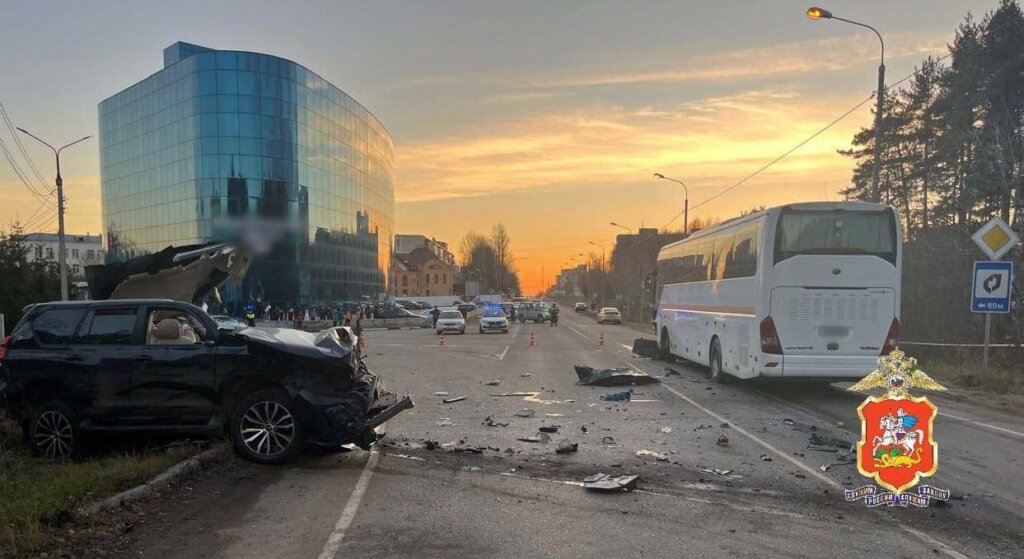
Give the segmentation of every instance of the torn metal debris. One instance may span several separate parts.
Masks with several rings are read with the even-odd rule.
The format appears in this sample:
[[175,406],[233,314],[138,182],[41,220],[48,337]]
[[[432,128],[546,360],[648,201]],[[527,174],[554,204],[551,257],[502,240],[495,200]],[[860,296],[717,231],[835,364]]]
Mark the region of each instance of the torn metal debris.
[[494,420],[491,416],[487,416],[484,420],[482,424],[491,427],[506,427],[510,424],[507,422],[499,422]]
[[631,352],[639,357],[646,358],[657,359],[660,355],[660,349],[658,341],[644,338],[641,337],[634,340]]
[[630,368],[613,368],[597,369],[587,366],[576,365],[574,368],[579,379],[577,384],[597,386],[624,386],[649,384],[659,382],[655,378],[645,373],[636,371]]
[[556,454],[568,454],[577,452],[578,448],[578,443],[575,443],[567,441],[563,441],[556,449]]
[[600,395],[600,400],[605,401],[621,401],[630,402],[632,394],[631,391],[624,391],[622,392],[604,394]]
[[521,437],[516,439],[523,442],[534,443],[546,443],[550,441],[550,436],[544,433],[538,433],[537,435],[526,437]]
[[446,404],[453,403],[465,400],[467,396],[459,396],[457,397],[449,398],[445,398],[441,401]]
[[645,458],[649,457],[662,462],[668,462],[669,458],[667,454],[657,452],[648,450],[640,450],[635,453],[635,455],[640,458]]
[[620,475],[616,476],[602,473],[599,473],[588,477],[583,480],[584,487],[588,490],[606,492],[629,492],[637,489],[639,479],[639,475]]

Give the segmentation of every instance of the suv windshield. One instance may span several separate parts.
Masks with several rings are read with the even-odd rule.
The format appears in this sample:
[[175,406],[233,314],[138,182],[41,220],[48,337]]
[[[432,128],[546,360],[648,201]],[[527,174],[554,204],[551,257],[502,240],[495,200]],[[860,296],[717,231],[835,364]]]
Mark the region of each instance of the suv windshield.
[[782,210],[776,231],[775,252],[775,264],[797,255],[868,255],[877,256],[893,263],[896,257],[895,226],[893,215],[890,211],[858,211]]

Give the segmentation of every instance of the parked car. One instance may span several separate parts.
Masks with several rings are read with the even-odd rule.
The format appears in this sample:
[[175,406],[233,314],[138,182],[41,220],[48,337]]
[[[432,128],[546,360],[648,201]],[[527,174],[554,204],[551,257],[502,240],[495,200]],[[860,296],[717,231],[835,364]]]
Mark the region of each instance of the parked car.
[[545,304],[538,302],[532,302],[528,303],[522,303],[517,312],[517,316],[520,322],[532,321],[536,323],[542,323],[550,318],[549,310]]
[[621,324],[622,320],[621,315],[618,309],[613,307],[602,307],[597,315],[597,321],[599,324],[612,323]]
[[211,318],[217,323],[218,329],[231,331],[247,327],[247,324],[227,315],[212,315]]
[[480,319],[479,326],[479,333],[483,334],[490,331],[498,331],[507,334],[509,331],[509,322],[502,307],[490,307],[485,309]]
[[507,318],[511,319],[512,314],[516,307],[514,303],[508,302],[504,302],[500,304],[504,314]]
[[445,332],[452,331],[464,334],[466,325],[465,319],[460,311],[452,309],[441,310],[435,326],[436,333],[439,335]]
[[462,315],[464,319],[469,313],[473,311],[477,308],[475,304],[471,303],[462,303],[456,306],[457,309]]
[[578,313],[583,312],[587,310],[587,304],[584,302],[577,302],[574,306],[574,311]]
[[398,306],[387,306],[383,307],[379,307],[375,314],[375,318],[422,318],[421,314],[418,314]]
[[212,318],[194,305],[175,301],[146,299],[44,303],[32,306],[0,346],[0,372],[6,387],[4,400],[8,413],[22,424],[27,439],[39,453],[58,459],[73,458],[81,448],[83,432],[160,430],[183,434],[219,435],[226,432],[239,455],[257,463],[283,463],[308,445],[335,447],[352,442],[366,449],[376,440],[374,417],[379,413],[384,420],[412,404],[384,391],[377,376],[368,371],[350,328],[330,328],[316,334],[291,329],[247,328],[231,332],[220,330]]

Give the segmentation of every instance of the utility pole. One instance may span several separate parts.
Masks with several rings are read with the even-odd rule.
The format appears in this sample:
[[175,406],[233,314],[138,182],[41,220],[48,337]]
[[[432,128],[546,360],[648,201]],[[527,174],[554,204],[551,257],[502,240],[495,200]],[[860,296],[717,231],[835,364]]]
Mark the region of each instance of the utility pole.
[[93,137],[89,135],[60,147],[56,148],[19,126],[17,129],[51,149],[55,155],[56,163],[56,175],[55,182],[58,201],[58,255],[61,297],[62,301],[68,301],[68,289],[65,240],[64,209],[63,183],[60,171],[60,153],[63,149]]

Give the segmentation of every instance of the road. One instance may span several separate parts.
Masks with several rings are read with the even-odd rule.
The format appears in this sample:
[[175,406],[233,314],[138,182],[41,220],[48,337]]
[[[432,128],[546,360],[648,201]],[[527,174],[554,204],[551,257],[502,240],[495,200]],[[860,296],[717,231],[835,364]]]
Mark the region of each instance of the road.
[[[412,392],[418,406],[387,424],[387,438],[372,452],[308,455],[284,467],[260,467],[242,462],[197,482],[187,498],[170,499],[137,525],[122,548],[124,557],[184,558],[483,557],[860,557],[884,553],[890,557],[1018,557],[1024,542],[1024,419],[942,396],[934,398],[941,412],[934,429],[941,449],[939,471],[927,482],[955,493],[948,506],[881,510],[843,501],[842,490],[866,484],[852,464],[840,464],[840,453],[808,450],[810,434],[852,442],[860,436],[856,408],[863,397],[830,385],[768,384],[711,385],[701,369],[673,363],[678,375],[666,376],[665,363],[636,358],[627,350],[637,332],[625,326],[599,326],[583,316],[564,313],[561,325],[516,325],[510,334],[447,336],[443,347],[430,330],[367,331],[369,365],[395,390]],[[635,387],[631,403],[601,401],[598,396],[621,389],[578,386],[572,365],[630,366],[662,378],[659,384]],[[581,488],[581,479],[596,472],[640,474],[640,491],[597,495]],[[517,441],[553,424],[559,428],[547,444]],[[579,443],[579,452],[559,456],[554,449],[563,440]],[[642,449],[667,454],[667,462],[635,455]],[[437,391],[467,399],[446,405]],[[530,419],[513,415],[524,408],[536,412]],[[486,426],[486,417],[508,426]],[[528,391],[530,396],[495,396]]]

